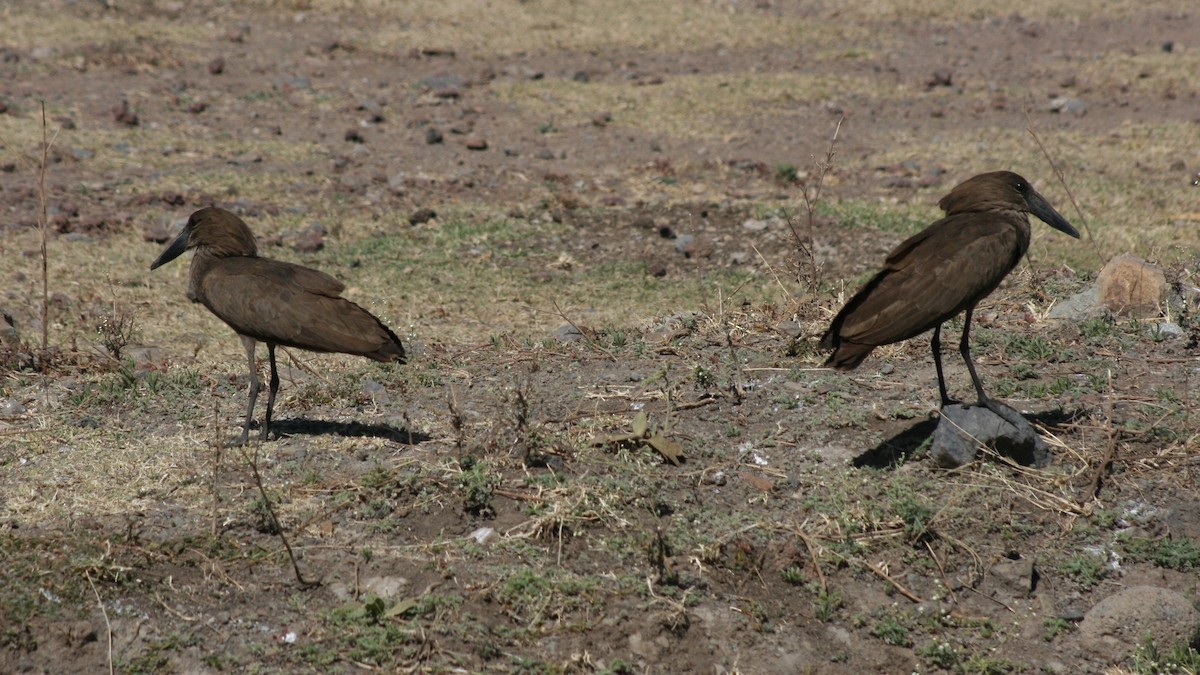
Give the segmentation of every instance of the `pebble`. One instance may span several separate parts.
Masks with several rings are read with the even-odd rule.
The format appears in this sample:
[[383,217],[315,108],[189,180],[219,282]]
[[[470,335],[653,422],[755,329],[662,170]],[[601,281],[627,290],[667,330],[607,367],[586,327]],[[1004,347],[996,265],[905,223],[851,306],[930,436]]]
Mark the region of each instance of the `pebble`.
[[561,342],[573,342],[583,339],[582,333],[574,326],[570,324],[563,324],[553,333],[553,338]]
[[18,401],[11,399],[0,399],[0,415],[9,416],[13,416],[23,414],[27,411],[26,407]]
[[213,75],[219,75],[223,73],[225,69],[225,60],[223,56],[217,56],[210,61],[208,65],[208,72]]
[[436,212],[431,209],[425,208],[420,208],[412,213],[409,217],[409,223],[412,225],[417,225],[425,223],[435,219],[437,216]]
[[434,127],[428,127],[425,132],[425,143],[430,145],[443,143],[444,138],[443,133],[438,129]]
[[1051,100],[1049,104],[1049,111],[1057,113],[1063,113],[1081,116],[1087,113],[1087,105],[1082,99],[1065,97],[1060,96]]

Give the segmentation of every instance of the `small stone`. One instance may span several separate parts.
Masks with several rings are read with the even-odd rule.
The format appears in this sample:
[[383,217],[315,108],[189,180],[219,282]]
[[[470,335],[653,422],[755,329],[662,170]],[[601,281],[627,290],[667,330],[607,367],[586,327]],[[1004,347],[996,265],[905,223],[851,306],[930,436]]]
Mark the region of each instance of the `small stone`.
[[586,83],[590,81],[590,76],[588,72],[584,70],[579,70],[574,73],[573,77],[573,81],[581,83]]
[[998,562],[992,567],[988,574],[1015,597],[1026,597],[1034,590],[1035,578],[1034,562],[1032,558],[1009,560],[1005,559]]
[[0,399],[0,415],[7,416],[14,416],[24,414],[27,410],[25,406],[20,402],[14,399],[9,399]]
[[612,120],[612,114],[608,111],[600,111],[592,116],[592,125],[599,127],[606,127]]
[[198,114],[203,112],[208,109],[208,104],[203,101],[197,101],[192,104],[188,109],[190,113],[194,114]]
[[801,325],[795,321],[788,320],[780,322],[775,329],[787,337],[793,339],[799,338],[803,332]]
[[676,237],[674,246],[676,251],[687,256],[689,247],[693,244],[695,237],[690,234],[681,234]]
[[554,333],[553,338],[561,342],[572,342],[582,340],[584,336],[578,328],[570,324],[561,325]]
[[217,56],[210,61],[208,65],[208,72],[213,75],[219,75],[223,73],[225,68],[225,60],[223,56]]
[[647,265],[647,273],[654,277],[659,278],[665,277],[668,271],[667,267],[662,261],[653,261]]
[[751,253],[744,251],[736,251],[729,254],[729,265],[736,266],[745,265],[749,263],[751,259]]
[[114,121],[127,126],[137,126],[140,122],[137,114],[130,106],[127,100],[123,99],[119,105],[113,109]]
[[1081,116],[1087,113],[1087,106],[1085,102],[1078,98],[1060,97],[1053,98],[1050,102],[1049,107],[1050,112],[1069,114]]
[[1163,322],[1149,325],[1146,330],[1146,335],[1152,340],[1157,341],[1165,341],[1178,339],[1183,337],[1185,333],[1181,326],[1173,322]]
[[752,219],[748,219],[742,223],[742,227],[747,230],[753,232],[760,232],[766,230],[770,223],[766,220]]
[[385,405],[391,403],[391,397],[385,387],[379,383],[367,377],[361,384],[361,390],[364,395],[368,397],[378,405]]
[[425,208],[421,208],[414,212],[409,217],[409,223],[412,225],[417,225],[426,223],[436,218],[437,216],[436,212],[431,209]]
[[488,142],[482,138],[473,136],[467,138],[465,145],[467,149],[475,151],[482,151],[488,149]]
[[365,139],[357,128],[351,128],[345,132],[344,140],[348,142],[359,143],[364,143]]
[[938,69],[933,72],[930,78],[926,83],[927,88],[931,89],[937,87],[948,87],[952,85],[953,73],[948,69]]
[[442,132],[438,129],[434,127],[427,127],[425,133],[425,143],[430,145],[443,143],[444,138]]
[[1139,258],[1129,254],[1113,257],[1102,269],[1096,279],[1100,302],[1110,310],[1118,315],[1138,318],[1152,318],[1161,315],[1161,307],[1167,295],[1167,283],[1162,271]]

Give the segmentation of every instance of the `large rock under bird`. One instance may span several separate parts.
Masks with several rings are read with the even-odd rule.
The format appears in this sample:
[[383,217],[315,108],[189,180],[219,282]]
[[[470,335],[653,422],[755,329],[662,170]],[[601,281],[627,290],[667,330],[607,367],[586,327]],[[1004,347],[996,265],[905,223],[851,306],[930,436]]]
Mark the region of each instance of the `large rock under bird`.
[[262,386],[254,359],[257,342],[267,343],[270,373],[267,408],[261,428],[261,439],[269,438],[273,407],[279,384],[275,353],[276,346],[292,347],[317,352],[353,354],[382,362],[404,363],[406,353],[398,336],[373,314],[341,296],[345,284],[331,276],[311,268],[258,256],[256,241],[247,224],[235,214],[217,207],[207,207],[194,212],[181,232],[151,264],[151,271],[192,249],[188,298],[203,305],[240,335],[250,369],[249,401],[240,443],[248,441],[256,400]]
[[887,257],[883,268],[854,295],[833,320],[821,340],[821,347],[834,350],[824,365],[840,370],[855,369],[876,347],[912,338],[932,329],[931,343],[943,413],[958,413],[948,392],[942,368],[940,338],[942,324],[961,313],[965,313],[959,350],[975,388],[979,406],[986,407],[1014,427],[1022,437],[1028,424],[1015,410],[988,397],[977,374],[969,343],[971,320],[976,305],[997,288],[1001,281],[1015,268],[1028,249],[1031,236],[1030,213],[1053,228],[1078,239],[1079,233],[1022,176],[1006,170],[977,175],[957,185],[938,203],[947,215],[897,246]]

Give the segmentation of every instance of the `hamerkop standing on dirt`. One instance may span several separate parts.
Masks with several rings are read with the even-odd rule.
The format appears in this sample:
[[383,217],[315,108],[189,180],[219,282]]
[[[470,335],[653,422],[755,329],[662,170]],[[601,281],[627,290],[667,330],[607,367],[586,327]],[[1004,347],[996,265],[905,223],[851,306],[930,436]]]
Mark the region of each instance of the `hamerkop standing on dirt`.
[[345,286],[335,278],[314,269],[258,256],[256,244],[250,229],[237,215],[216,207],[208,207],[195,212],[177,237],[150,266],[152,270],[174,259],[190,248],[194,250],[187,296],[194,302],[201,303],[238,333],[244,345],[250,368],[249,403],[240,442],[247,442],[256,399],[261,387],[255,362],[255,348],[258,340],[267,343],[270,366],[269,398],[260,438],[268,439],[274,400],[279,387],[274,348],[279,345],[319,352],[335,352],[364,356],[378,361],[404,363],[405,353],[399,338],[375,316],[356,304],[339,296]]
[[960,350],[982,406],[997,410],[984,391],[970,353],[969,332],[973,310],[978,302],[991,293],[1022,258],[1031,242],[1030,212],[1054,228],[1078,238],[1078,232],[1022,177],[1006,170],[978,175],[959,184],[938,203],[947,216],[897,246],[886,259],[885,266],[839,312],[821,340],[821,347],[835,350],[825,364],[841,371],[856,368],[875,347],[908,339],[933,328],[931,343],[943,408],[951,403],[943,376],[940,349],[940,328],[943,323],[965,310]]

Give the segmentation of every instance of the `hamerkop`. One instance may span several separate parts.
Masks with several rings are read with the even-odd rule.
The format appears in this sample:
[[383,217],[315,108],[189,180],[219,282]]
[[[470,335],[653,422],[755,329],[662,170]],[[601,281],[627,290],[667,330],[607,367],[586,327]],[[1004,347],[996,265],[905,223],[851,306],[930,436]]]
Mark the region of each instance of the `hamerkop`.
[[1020,260],[1030,246],[1030,212],[1052,227],[1077,238],[1079,234],[1024,178],[1012,172],[1000,171],[978,175],[960,183],[938,203],[947,215],[899,245],[887,257],[884,268],[860,289],[837,315],[821,340],[821,347],[834,350],[824,365],[843,371],[856,368],[875,347],[908,339],[933,328],[931,344],[943,407],[951,403],[943,376],[940,348],[940,330],[943,323],[965,310],[965,317],[959,349],[969,372],[981,406],[997,410],[984,392],[970,352],[969,335],[972,314],[977,303],[992,292]]
[[404,363],[405,353],[399,338],[375,316],[353,302],[340,297],[345,284],[320,271],[290,263],[259,257],[254,237],[247,225],[235,213],[209,206],[194,212],[181,232],[150,266],[151,271],[192,249],[188,298],[205,306],[239,335],[246,351],[250,373],[249,403],[240,441],[243,445],[248,439],[254,408],[261,386],[255,362],[256,342],[267,343],[270,367],[269,398],[260,438],[268,438],[274,402],[279,385],[275,354],[277,344],[318,352],[335,352],[364,356],[378,361]]

